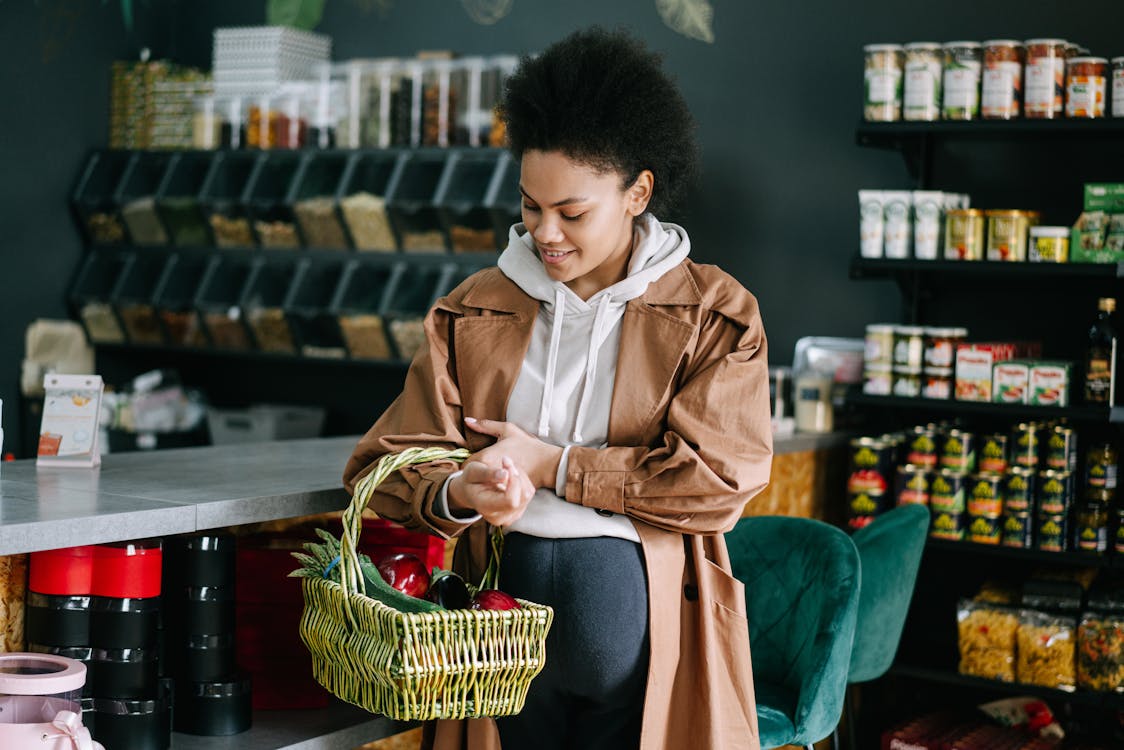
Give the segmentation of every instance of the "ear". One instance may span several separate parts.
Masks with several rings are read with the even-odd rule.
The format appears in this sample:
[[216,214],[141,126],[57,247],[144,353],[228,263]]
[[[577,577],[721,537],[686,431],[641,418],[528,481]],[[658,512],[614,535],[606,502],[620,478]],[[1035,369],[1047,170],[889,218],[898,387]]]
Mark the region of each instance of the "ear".
[[646,169],[641,171],[637,178],[626,190],[626,202],[628,212],[634,217],[640,216],[646,210],[651,198],[654,185],[654,174]]

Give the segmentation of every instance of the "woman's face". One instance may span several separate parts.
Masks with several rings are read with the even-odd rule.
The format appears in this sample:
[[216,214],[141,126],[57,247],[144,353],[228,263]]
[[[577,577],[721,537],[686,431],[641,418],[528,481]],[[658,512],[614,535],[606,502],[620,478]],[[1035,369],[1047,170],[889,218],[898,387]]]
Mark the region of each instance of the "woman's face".
[[622,175],[615,171],[600,172],[559,152],[530,150],[523,153],[521,165],[522,218],[550,277],[562,282],[582,298],[586,299],[625,277],[632,248],[633,219],[643,213],[651,196],[653,174],[645,169],[632,185],[622,189]]

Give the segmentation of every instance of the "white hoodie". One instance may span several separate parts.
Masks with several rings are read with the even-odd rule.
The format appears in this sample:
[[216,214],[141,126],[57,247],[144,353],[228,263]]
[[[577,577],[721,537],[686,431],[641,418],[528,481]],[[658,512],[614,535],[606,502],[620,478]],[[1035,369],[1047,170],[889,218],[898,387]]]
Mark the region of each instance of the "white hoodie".
[[643,294],[651,283],[686,259],[691,245],[683,227],[662,223],[647,212],[635,222],[633,249],[626,278],[583,300],[563,283],[550,278],[523,224],[515,224],[510,231],[508,245],[499,258],[498,268],[527,294],[542,302],[533,329],[531,342],[509,401],[506,419],[547,443],[564,447],[554,490],[540,487],[519,520],[506,529],[545,538],[568,538],[608,536],[640,541],[630,520],[569,502],[563,499],[569,446],[605,447],[625,303]]

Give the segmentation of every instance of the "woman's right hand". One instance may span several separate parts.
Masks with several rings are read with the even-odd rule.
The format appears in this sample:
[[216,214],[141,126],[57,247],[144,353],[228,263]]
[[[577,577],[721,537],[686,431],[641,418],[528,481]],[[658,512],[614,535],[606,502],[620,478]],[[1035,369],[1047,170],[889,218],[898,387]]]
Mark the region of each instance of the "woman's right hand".
[[520,518],[535,492],[534,486],[525,473],[518,468],[510,458],[505,456],[498,467],[478,461],[469,460],[462,465],[460,475],[451,480],[447,493],[449,509],[455,516],[460,512],[479,513],[491,526],[507,526]]

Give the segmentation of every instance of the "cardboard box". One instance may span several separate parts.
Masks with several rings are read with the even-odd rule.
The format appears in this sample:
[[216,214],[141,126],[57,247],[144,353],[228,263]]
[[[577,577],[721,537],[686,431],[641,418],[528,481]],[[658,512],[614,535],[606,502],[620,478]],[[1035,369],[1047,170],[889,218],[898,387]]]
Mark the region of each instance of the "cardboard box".
[[1010,360],[997,363],[993,366],[992,399],[998,403],[1029,403],[1029,376],[1031,361],[1027,360]]
[[1037,361],[1030,366],[1029,378],[1030,404],[1065,407],[1069,404],[1069,389],[1072,381],[1073,363],[1066,361]]
[[1087,212],[1092,211],[1104,211],[1110,213],[1119,213],[1124,212],[1124,183],[1085,183],[1084,188],[1083,210]]
[[1039,356],[1041,349],[1040,342],[983,342],[960,344],[957,349],[955,372],[955,396],[956,400],[990,402],[992,398],[992,377],[995,364],[1018,358]]

